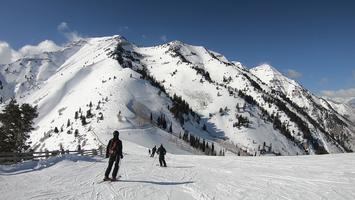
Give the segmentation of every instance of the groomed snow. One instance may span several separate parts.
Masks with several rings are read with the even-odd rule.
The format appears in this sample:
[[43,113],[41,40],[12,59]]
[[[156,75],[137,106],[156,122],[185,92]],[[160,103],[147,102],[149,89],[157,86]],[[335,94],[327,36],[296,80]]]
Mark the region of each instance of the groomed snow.
[[62,158],[54,158],[41,163],[30,162],[10,167],[0,166],[0,185],[1,199],[85,199],[99,199],[103,200],[110,199],[155,199],[175,199],[179,200],[198,199],[295,199],[355,199],[355,154],[338,154],[319,156],[267,157],[238,157],[232,156],[216,157],[168,154],[166,159],[169,168],[161,168],[157,166],[158,160],[147,156],[146,148],[127,142],[123,141],[125,155],[119,173],[122,177],[120,182],[107,182],[99,183],[103,177],[104,171],[107,165],[107,159],[71,156]]

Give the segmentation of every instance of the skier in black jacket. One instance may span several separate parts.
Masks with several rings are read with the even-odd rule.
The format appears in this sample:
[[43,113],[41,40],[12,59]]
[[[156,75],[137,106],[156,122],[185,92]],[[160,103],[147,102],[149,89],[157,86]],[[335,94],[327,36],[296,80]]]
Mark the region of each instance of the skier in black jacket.
[[[113,134],[113,139],[110,140],[107,146],[106,153],[106,158],[109,158],[109,161],[107,169],[106,169],[104,181],[111,180],[115,181],[117,177],[117,174],[119,169],[119,165],[120,159],[124,158],[123,157],[122,150],[122,142],[119,138],[119,133],[118,131],[114,131]],[[114,169],[112,175],[112,179],[109,178],[109,175],[111,171],[112,167],[115,162]]]
[[159,162],[161,167],[167,167],[165,160],[166,149],[164,148],[162,144],[161,145],[157,150],[158,155],[159,153]]
[[156,151],[156,147],[155,145],[152,149],[151,157],[154,157]]

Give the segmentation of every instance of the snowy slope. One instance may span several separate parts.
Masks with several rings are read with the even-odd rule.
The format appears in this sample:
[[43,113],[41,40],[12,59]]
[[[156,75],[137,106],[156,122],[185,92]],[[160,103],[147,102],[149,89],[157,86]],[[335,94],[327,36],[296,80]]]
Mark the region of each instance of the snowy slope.
[[[288,141],[285,137],[273,129],[271,123],[266,123],[260,119],[259,110],[248,106],[246,102],[235,94],[237,90],[243,90],[250,86],[249,81],[244,77],[245,69],[238,65],[226,63],[226,59],[213,52],[209,51],[203,47],[188,45],[178,41],[174,41],[160,46],[134,49],[145,58],[141,61],[143,65],[147,66],[147,70],[160,82],[162,82],[168,93],[172,96],[176,94],[188,102],[194,111],[201,115],[205,123],[210,125],[207,129],[208,134],[220,138],[227,138],[230,143],[244,149],[249,153],[254,155],[259,147],[265,142],[268,145],[272,144],[275,150],[283,154],[302,154],[302,150],[299,150],[293,143]],[[236,121],[236,113],[247,117],[251,120],[252,128],[241,127],[240,129],[232,126]],[[204,78],[198,70],[209,72],[210,77],[214,82],[209,81]],[[237,78],[229,82],[229,88],[223,85],[225,77],[234,77]],[[225,109],[227,106],[227,111],[223,114],[219,113],[220,108]],[[233,94],[230,94],[229,90],[234,90]],[[240,108],[238,112],[237,106]]]
[[158,161],[143,154],[145,148],[123,141],[125,155],[119,173],[123,177],[117,182],[101,182],[108,159],[80,157],[75,156],[60,158],[54,158],[37,163],[33,161],[13,166],[0,166],[0,191],[3,199],[31,199],[35,200],[46,199],[98,199],[102,200],[111,199],[132,199],[136,200],[143,199],[219,199],[223,200],[234,199],[340,199],[355,199],[355,193],[354,187],[355,181],[355,158],[353,154],[344,154],[317,156],[279,157],[237,157],[233,156],[217,157],[176,155],[168,154],[166,159],[168,168],[157,167]]
[[[66,149],[76,149],[79,143],[84,149],[96,148],[100,145],[105,145],[112,136],[112,132],[116,129],[120,130],[124,139],[133,140],[137,143],[149,147],[162,143],[166,144],[168,150],[184,154],[195,151],[187,145],[177,141],[177,137],[160,130],[151,124],[149,118],[151,112],[168,112],[164,106],[170,103],[168,99],[158,95],[158,90],[150,85],[145,81],[138,79],[139,75],[130,69],[122,69],[116,61],[108,58],[107,53],[122,38],[116,37],[86,39],[84,46],[78,50],[75,54],[65,61],[49,79],[30,95],[20,100],[38,105],[40,115],[36,120],[36,130],[31,133],[32,147],[38,150],[50,149],[59,149],[60,144]],[[76,111],[85,116],[91,102],[92,104],[91,112],[94,117],[86,119],[88,125],[82,125],[81,119],[74,119]],[[174,130],[179,130],[179,125],[172,120]],[[56,126],[60,133],[53,132]],[[103,115],[103,120],[99,120],[99,115]],[[75,137],[76,128],[79,134]]]
[[[274,69],[262,67],[250,71],[238,62],[230,62],[222,55],[200,46],[189,45],[179,41],[173,41],[166,44],[150,47],[138,47],[119,35],[110,37],[88,38],[72,43],[57,51],[40,53],[19,60],[13,63],[1,66],[0,78],[3,88],[0,92],[2,99],[7,100],[14,96],[21,102],[27,102],[38,106],[39,114],[29,141],[34,150],[53,150],[62,146],[66,149],[75,149],[79,143],[84,149],[95,148],[100,145],[105,145],[111,136],[113,130],[120,130],[122,138],[148,148],[161,143],[165,144],[170,152],[178,154],[197,154],[201,153],[177,137],[182,133],[188,132],[209,142],[214,142],[217,150],[222,148],[234,153],[246,155],[260,155],[266,153],[285,155],[348,152],[355,149],[355,141],[353,125],[333,109],[327,101],[314,96],[295,82],[284,77]],[[188,104],[189,111],[176,118],[171,110],[177,102],[175,94]],[[166,118],[168,126],[172,125],[172,134],[156,125],[157,118],[162,115]],[[78,116],[88,116],[84,125],[79,118],[75,118],[76,111]],[[248,123],[240,123],[247,118]],[[91,115],[87,113],[90,109]]]
[[45,81],[54,74],[55,74],[58,68],[70,57],[78,51],[85,43],[85,41],[77,41],[72,43],[71,43],[64,47],[52,52],[39,52],[37,51],[32,53],[28,52],[28,54],[24,57],[19,59],[13,63],[0,65],[0,86],[2,86],[0,90],[0,95],[3,102],[13,97],[21,98],[28,94],[31,91],[37,88]]
[[335,110],[340,114],[349,119],[353,122],[355,123],[355,99],[351,99],[347,100],[337,98],[323,97],[331,106],[334,110]]
[[328,135],[334,138],[342,137],[341,134],[344,133],[349,136],[348,140],[352,141],[347,145],[353,146],[354,137],[353,139],[354,126],[355,127],[351,116],[355,115],[354,114],[354,110],[345,104],[336,104],[325,99],[316,96],[303,87],[295,81],[288,78],[282,74],[277,70],[273,67],[267,64],[264,64],[251,69],[250,71],[261,80],[269,86],[274,90],[282,93],[301,109],[302,109],[314,120],[324,129],[322,134]]

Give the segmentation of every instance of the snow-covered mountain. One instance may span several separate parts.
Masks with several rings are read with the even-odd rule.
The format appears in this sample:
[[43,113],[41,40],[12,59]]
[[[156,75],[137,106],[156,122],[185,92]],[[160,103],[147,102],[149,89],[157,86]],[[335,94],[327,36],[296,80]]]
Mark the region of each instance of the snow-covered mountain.
[[[155,144],[164,143],[171,152],[186,154],[202,153],[179,138],[184,132],[210,143],[214,142],[216,150],[224,148],[230,152],[246,155],[275,154],[287,155],[346,152],[355,150],[355,125],[327,101],[312,94],[296,82],[287,78],[271,66],[263,65],[249,70],[240,63],[228,61],[224,56],[200,46],[189,45],[179,41],[173,41],[166,44],[150,47],[139,47],[120,36],[82,39],[54,52],[45,52],[20,59],[15,62],[1,66],[0,79],[2,88],[0,92],[3,102],[15,96],[19,102],[27,102],[38,105],[40,115],[36,121],[36,130],[32,132],[30,140],[33,149],[58,149],[60,145],[66,148],[76,148],[77,143],[86,148],[92,148],[106,142],[114,129],[120,130],[122,138],[146,147],[151,147]],[[165,127],[157,124],[163,119],[167,122]],[[87,117],[83,122],[80,118],[81,115]]]
[[325,96],[321,98],[323,98],[327,100],[328,102],[337,112],[350,120],[355,123],[355,98],[343,99],[345,98],[337,98]]
[[354,123],[349,116],[353,116],[354,112],[347,104],[342,104],[333,102],[328,99],[321,98],[314,95],[295,81],[288,78],[271,66],[266,64],[264,64],[250,70],[253,74],[259,78],[268,85],[274,90],[280,92],[296,105],[298,107],[307,113],[309,116],[310,121],[314,124],[318,123],[319,125],[328,136],[333,137],[341,137],[342,131],[338,130],[344,130],[344,127],[349,127],[348,132],[353,132]]

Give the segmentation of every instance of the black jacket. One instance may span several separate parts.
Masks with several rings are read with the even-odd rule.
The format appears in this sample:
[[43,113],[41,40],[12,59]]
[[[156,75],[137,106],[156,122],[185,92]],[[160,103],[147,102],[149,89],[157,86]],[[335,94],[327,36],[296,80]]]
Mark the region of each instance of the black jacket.
[[[122,141],[119,139],[114,138],[110,140],[107,146],[106,151],[106,158],[111,157],[116,157],[116,159],[119,159],[123,157],[122,146]],[[115,141],[117,141],[117,144],[115,148],[113,153],[111,155],[110,153],[110,149],[114,142]]]
[[166,153],[166,149],[162,146],[160,146],[157,150],[158,155],[159,153],[159,157],[164,157]]

